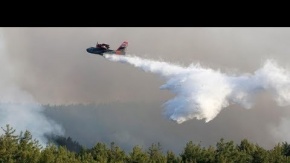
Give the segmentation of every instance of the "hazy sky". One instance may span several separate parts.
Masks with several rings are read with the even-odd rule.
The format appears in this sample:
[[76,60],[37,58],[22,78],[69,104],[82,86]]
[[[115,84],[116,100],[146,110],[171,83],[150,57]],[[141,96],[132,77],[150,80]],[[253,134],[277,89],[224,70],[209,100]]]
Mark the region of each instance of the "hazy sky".
[[[202,65],[228,73],[252,73],[260,67],[265,59],[271,58],[276,60],[279,65],[289,69],[290,53],[290,28],[215,28],[211,27],[205,28],[190,27],[186,28],[178,28],[166,27],[162,28],[150,27],[94,28],[38,28],[3,28],[3,35],[6,47],[6,53],[0,55],[6,62],[2,60],[0,73],[2,77],[0,88],[4,86],[3,81],[8,78],[19,87],[30,94],[38,103],[46,104],[97,103],[111,103],[115,102],[132,103],[152,103],[155,107],[154,113],[161,113],[156,115],[162,119],[162,104],[174,95],[170,92],[158,89],[165,81],[156,75],[144,72],[129,65],[111,62],[100,56],[86,53],[86,48],[93,46],[98,42],[110,44],[111,49],[117,49],[124,40],[129,42],[127,54],[134,55],[145,58],[166,61],[187,66],[192,63],[200,62]],[[211,127],[205,127],[213,132],[206,131],[201,137],[208,135],[208,141],[223,135],[230,139],[240,138],[243,133],[245,137],[249,136],[254,140],[258,140],[265,145],[270,145],[277,140],[290,139],[285,128],[289,122],[287,120],[290,116],[290,106],[278,107],[266,95],[260,98],[256,104],[251,110],[256,117],[241,117],[237,114],[229,114],[223,115],[227,121],[218,119],[210,123]],[[194,121],[196,125],[191,122],[180,125],[168,134],[173,134],[169,140],[178,139],[178,135],[182,135],[181,131],[192,132],[187,139],[196,131],[202,132],[202,126],[207,125],[202,121]],[[226,130],[226,126],[232,124],[228,121],[236,121],[239,116],[238,123],[235,123],[236,132]],[[126,116],[134,116],[143,112],[129,112]],[[268,136],[262,137],[261,133],[265,134],[264,130],[270,131]],[[279,126],[272,130],[267,128],[274,125]],[[230,109],[239,109],[239,106],[231,106]],[[248,112],[245,108],[239,112]],[[222,126],[225,131],[218,130]],[[275,131],[277,138],[272,135]],[[264,107],[267,112],[262,111]],[[264,132],[259,132],[260,128]],[[243,131],[247,133],[238,132]]]
[[163,81],[154,75],[144,73],[139,70],[127,65],[109,62],[100,56],[88,54],[86,50],[87,47],[94,46],[98,42],[105,42],[111,45],[112,49],[116,48],[126,39],[129,43],[127,53],[146,58],[157,59],[185,65],[192,63],[200,62],[204,65],[213,68],[220,68],[226,71],[233,72],[252,72],[260,67],[262,61],[269,57],[278,59],[279,63],[285,66],[290,58],[288,54],[289,50],[288,46],[290,42],[290,28],[180,28],[136,28],[81,28],[5,28],[4,31],[8,54],[9,54],[9,67],[14,68],[13,75],[19,86],[28,91],[41,103],[51,103],[60,104],[67,103],[127,101],[157,101],[167,99],[168,92],[158,90]]

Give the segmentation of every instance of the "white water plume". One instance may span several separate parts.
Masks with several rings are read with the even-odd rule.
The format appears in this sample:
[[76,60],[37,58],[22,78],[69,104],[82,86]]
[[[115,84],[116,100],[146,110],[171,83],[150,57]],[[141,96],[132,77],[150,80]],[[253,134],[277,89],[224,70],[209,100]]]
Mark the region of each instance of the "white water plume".
[[223,73],[218,70],[203,67],[198,64],[191,64],[190,66],[186,67],[164,62],[144,59],[135,56],[105,55],[103,56],[110,61],[126,63],[130,64],[147,72],[154,73],[166,79],[168,81],[159,89],[168,90],[177,95],[163,104],[165,115],[170,119],[178,123],[182,123],[193,118],[201,119],[205,119],[206,122],[213,120],[222,109],[229,106],[231,104],[239,104],[246,108],[251,108],[253,104],[253,99],[256,94],[265,91],[269,91],[278,105],[285,106],[290,104],[290,73],[285,69],[281,67],[273,60],[266,60],[262,67],[257,70],[252,74],[248,73],[247,74],[235,75]]

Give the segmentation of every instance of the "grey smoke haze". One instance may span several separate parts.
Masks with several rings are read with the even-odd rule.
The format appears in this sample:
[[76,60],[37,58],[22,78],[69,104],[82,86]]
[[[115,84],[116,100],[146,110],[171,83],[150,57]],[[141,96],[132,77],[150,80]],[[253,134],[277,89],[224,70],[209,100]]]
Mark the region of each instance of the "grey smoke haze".
[[[5,128],[6,124],[10,125],[13,129],[17,129],[15,134],[20,134],[20,132],[25,132],[27,129],[32,134],[33,138],[38,140],[40,144],[44,147],[47,143],[46,134],[52,134],[63,135],[64,133],[63,128],[53,120],[46,117],[43,113],[44,109],[39,103],[35,101],[34,97],[28,92],[22,89],[14,82],[13,77],[14,70],[11,66],[11,62],[7,58],[8,54],[6,49],[5,38],[3,35],[2,29],[0,29],[0,54],[1,58],[0,85],[0,126]],[[0,130],[0,133],[3,134],[4,130]]]
[[[40,103],[54,103],[59,104],[66,103],[116,101],[140,101],[165,100],[168,93],[157,90],[162,81],[153,75],[141,73],[136,69],[125,65],[111,63],[101,57],[94,55],[90,55],[84,50],[90,46],[94,46],[97,42],[105,42],[110,44],[112,48],[116,48],[125,40],[129,41],[128,53],[136,55],[141,57],[153,59],[163,59],[169,62],[186,65],[198,62],[212,68],[219,68],[228,71],[251,72],[255,71],[264,60],[270,57],[277,60],[278,63],[284,66],[289,59],[288,50],[289,39],[290,33],[288,28],[5,28],[6,43],[9,51],[9,58],[16,70],[14,76],[21,87],[28,90]],[[133,83],[145,83],[142,88]]]
[[[244,110],[235,105],[226,108],[220,112],[218,116],[207,124],[201,121],[193,120],[180,125],[175,124],[163,119],[161,112],[163,103],[175,95],[158,89],[165,82],[154,75],[142,72],[128,65],[109,62],[102,57],[88,54],[85,49],[90,46],[94,46],[97,41],[109,43],[112,48],[116,48],[125,40],[129,42],[127,53],[155,60],[162,59],[169,62],[184,65],[198,62],[213,69],[219,69],[223,72],[234,73],[252,73],[259,68],[262,62],[268,58],[275,59],[279,65],[288,69],[289,58],[290,28],[3,28],[4,34],[6,39],[7,55],[1,57],[6,57],[5,69],[1,69],[0,72],[12,71],[11,78],[20,89],[26,91],[38,102],[44,104],[101,103],[112,103],[111,109],[107,110],[107,125],[104,130],[111,131],[115,129],[114,120],[110,119],[111,114],[120,113],[118,105],[112,102],[135,103],[152,103],[148,108],[144,105],[133,111],[127,111],[118,119],[122,132],[118,130],[116,134],[126,136],[137,134],[142,135],[136,138],[136,142],[143,138],[147,144],[150,140],[167,139],[174,148],[174,143],[192,139],[210,144],[221,137],[237,140],[243,137],[262,143],[261,145],[269,146],[278,141],[289,140],[285,133],[289,115],[289,107],[282,107],[276,106],[274,101],[266,94],[260,97],[251,110]],[[138,124],[127,129],[125,124],[129,123],[126,119],[142,115],[144,109],[148,109],[141,122],[137,123],[138,119],[133,120]],[[90,131],[86,134],[91,136],[84,141],[93,142],[96,133]],[[92,123],[85,125],[82,130],[95,129],[96,124]],[[147,135],[139,130],[140,124],[150,131]],[[76,129],[72,126],[66,125],[65,130],[72,133]],[[83,138],[83,133],[75,133],[77,138]],[[80,115],[75,117],[80,121],[85,118]],[[112,132],[100,133],[104,137]],[[101,126],[103,121],[96,121]],[[4,84],[0,83],[0,87]]]

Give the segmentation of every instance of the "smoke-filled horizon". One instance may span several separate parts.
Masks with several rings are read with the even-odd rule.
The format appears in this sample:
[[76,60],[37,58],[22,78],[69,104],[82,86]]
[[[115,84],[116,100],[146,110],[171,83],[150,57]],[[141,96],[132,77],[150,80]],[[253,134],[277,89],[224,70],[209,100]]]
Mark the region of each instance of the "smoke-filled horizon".
[[182,67],[177,65],[164,62],[145,59],[134,56],[126,56],[105,54],[104,57],[111,61],[126,63],[130,64],[147,72],[154,73],[163,77],[168,81],[159,88],[162,89],[166,89],[176,94],[176,96],[164,103],[165,111],[165,115],[170,119],[179,123],[195,118],[199,119],[204,119],[208,122],[215,118],[223,108],[227,107],[231,104],[239,104],[248,109],[252,107],[254,101],[255,95],[264,91],[269,91],[279,106],[286,106],[290,104],[290,73],[285,69],[281,67],[273,60],[267,59],[263,66],[257,70],[252,74],[246,74],[238,75],[232,74],[228,75],[217,70],[202,67],[198,64],[192,64],[187,67]]

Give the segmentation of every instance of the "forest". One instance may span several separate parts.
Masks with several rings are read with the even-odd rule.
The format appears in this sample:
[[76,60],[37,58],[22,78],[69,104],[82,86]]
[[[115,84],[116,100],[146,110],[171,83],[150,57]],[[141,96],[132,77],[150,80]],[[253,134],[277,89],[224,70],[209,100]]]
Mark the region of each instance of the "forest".
[[289,156],[290,154],[290,144],[283,142],[277,144],[271,149],[265,149],[259,145],[250,142],[246,139],[241,140],[240,143],[236,144],[232,141],[226,141],[222,138],[217,142],[215,146],[204,147],[199,144],[194,144],[192,140],[186,143],[182,152],[177,154],[169,150],[165,151],[162,150],[162,144],[158,143],[154,143],[148,148],[144,149],[138,145],[134,146],[130,152],[126,152],[113,142],[109,144],[98,142],[91,148],[86,148],[82,146],[77,142],[68,137],[56,136],[51,136],[46,146],[44,147],[40,145],[38,140],[34,139],[29,131],[21,132],[18,135],[14,133],[17,131],[11,126],[8,123],[5,127],[1,127],[3,133],[0,137],[0,163],[35,163],[39,162],[44,163],[122,163],[261,163],[265,162],[270,163],[285,163],[290,162]]

